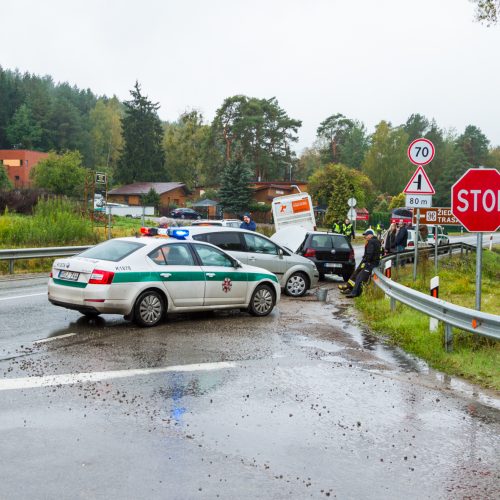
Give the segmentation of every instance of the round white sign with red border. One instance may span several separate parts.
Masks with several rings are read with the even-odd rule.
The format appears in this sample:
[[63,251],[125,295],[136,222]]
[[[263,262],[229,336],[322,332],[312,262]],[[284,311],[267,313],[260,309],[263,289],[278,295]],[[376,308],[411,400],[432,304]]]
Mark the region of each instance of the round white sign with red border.
[[415,139],[409,146],[407,154],[409,159],[413,164],[418,165],[425,165],[431,162],[434,157],[435,153],[435,149],[433,143],[429,140],[424,138]]

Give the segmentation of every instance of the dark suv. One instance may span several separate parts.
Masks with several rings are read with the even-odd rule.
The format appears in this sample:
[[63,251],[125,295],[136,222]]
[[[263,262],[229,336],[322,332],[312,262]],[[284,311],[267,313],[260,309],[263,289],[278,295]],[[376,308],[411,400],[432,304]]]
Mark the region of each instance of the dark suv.
[[324,279],[326,274],[332,274],[341,276],[346,282],[355,269],[355,260],[354,251],[349,240],[346,236],[334,233],[314,231],[309,231],[301,228],[291,229],[281,231],[273,235],[272,239],[293,250],[298,254],[308,258],[315,263],[318,270],[320,279]]
[[173,210],[172,211],[170,215],[174,218],[187,219],[192,219],[196,220],[202,218],[202,215],[190,208],[177,208]]

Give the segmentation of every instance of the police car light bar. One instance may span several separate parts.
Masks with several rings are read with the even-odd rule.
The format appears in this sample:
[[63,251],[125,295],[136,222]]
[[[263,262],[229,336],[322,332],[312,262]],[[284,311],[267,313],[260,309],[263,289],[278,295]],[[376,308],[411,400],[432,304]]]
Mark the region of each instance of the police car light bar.
[[168,235],[172,237],[177,239],[182,240],[186,239],[187,236],[189,236],[189,230],[185,229],[169,228],[166,230]]
[[145,236],[169,236],[168,231],[166,228],[140,227],[140,233]]

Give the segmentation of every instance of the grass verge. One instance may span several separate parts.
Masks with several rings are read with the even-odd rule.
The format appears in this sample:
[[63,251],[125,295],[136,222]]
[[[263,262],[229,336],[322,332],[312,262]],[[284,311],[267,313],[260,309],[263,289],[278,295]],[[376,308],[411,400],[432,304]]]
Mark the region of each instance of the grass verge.
[[[463,377],[483,387],[500,390],[500,342],[479,336],[454,328],[453,352],[447,353],[444,349],[444,328],[441,323],[436,332],[429,332],[429,317],[402,304],[397,304],[395,312],[390,310],[390,302],[375,284],[370,284],[360,298],[356,299],[356,305],[374,332],[384,335],[394,344],[426,361],[431,367],[446,373]],[[440,272],[440,298],[467,307],[474,307],[475,273],[475,255],[469,259],[452,258],[443,263]],[[500,268],[500,252],[496,248],[496,252],[484,252],[483,265],[482,310],[499,315],[500,299],[498,283]],[[413,284],[410,269],[399,271],[398,282],[429,293],[429,279],[422,278]],[[426,273],[419,267],[419,276]]]

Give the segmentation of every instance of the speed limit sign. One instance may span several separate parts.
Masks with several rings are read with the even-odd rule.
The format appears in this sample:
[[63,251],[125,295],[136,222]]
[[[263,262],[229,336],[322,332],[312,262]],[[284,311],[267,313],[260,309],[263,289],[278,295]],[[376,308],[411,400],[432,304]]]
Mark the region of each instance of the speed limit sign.
[[415,140],[409,145],[408,150],[408,157],[411,162],[416,165],[425,165],[431,162],[435,154],[435,149],[433,143],[429,140],[424,138],[420,138]]

